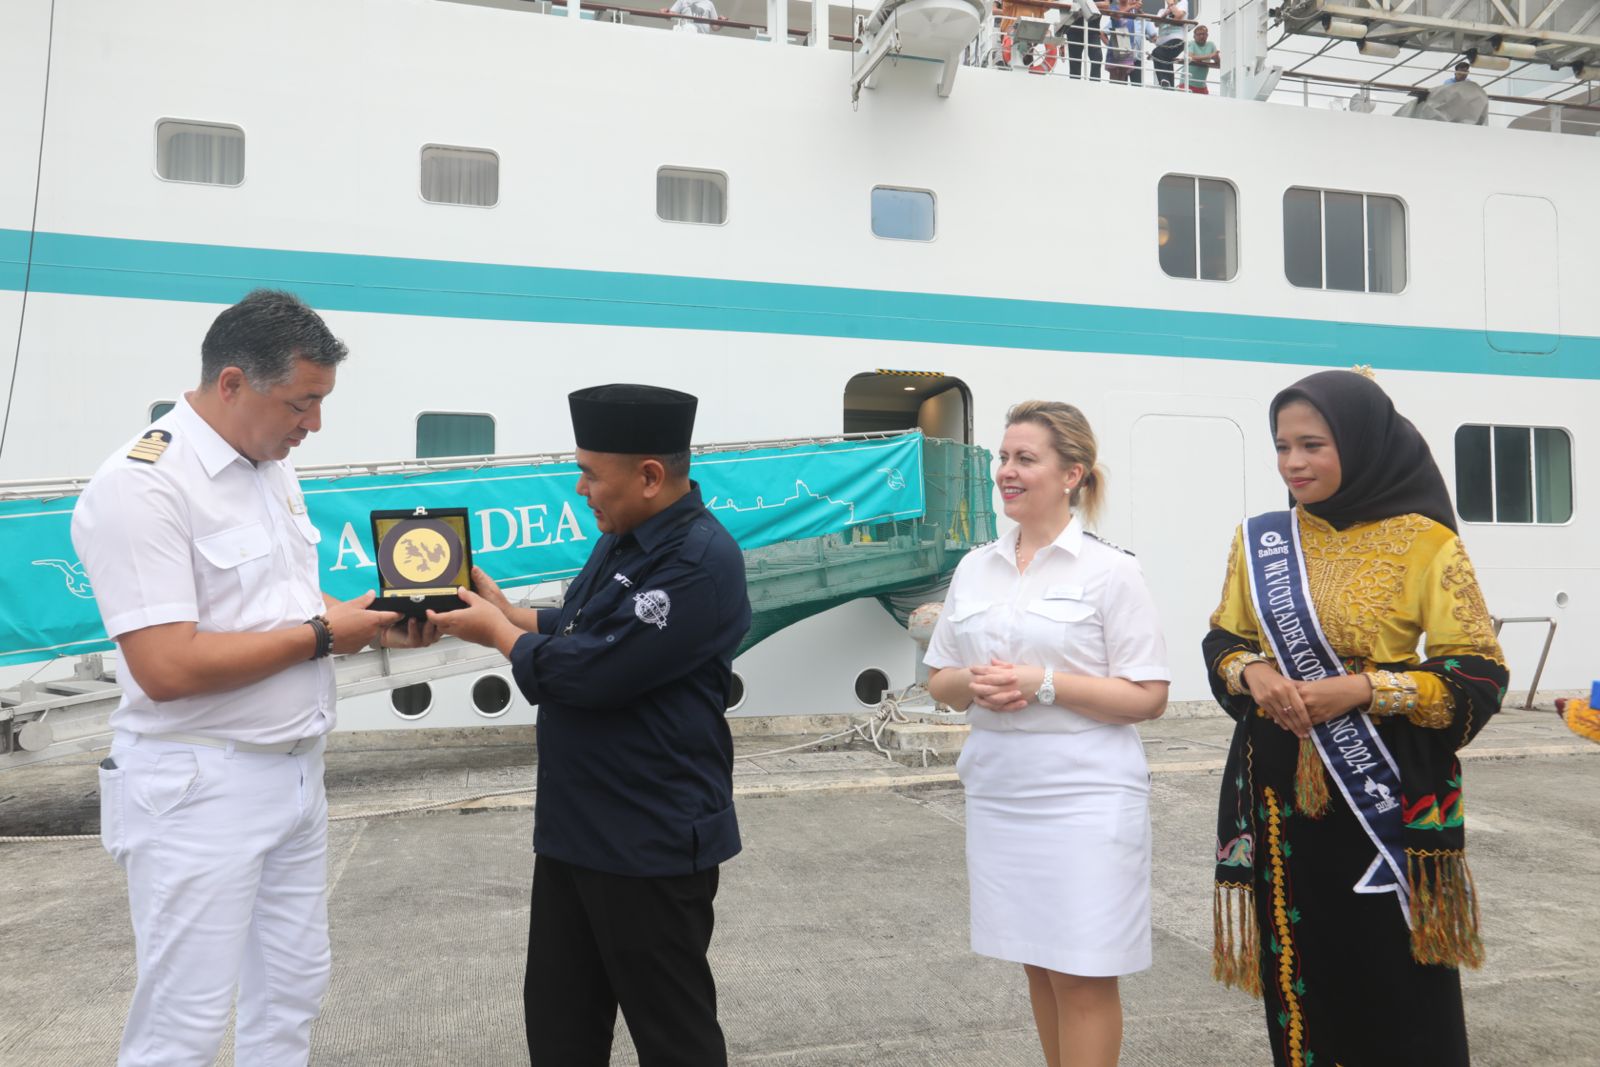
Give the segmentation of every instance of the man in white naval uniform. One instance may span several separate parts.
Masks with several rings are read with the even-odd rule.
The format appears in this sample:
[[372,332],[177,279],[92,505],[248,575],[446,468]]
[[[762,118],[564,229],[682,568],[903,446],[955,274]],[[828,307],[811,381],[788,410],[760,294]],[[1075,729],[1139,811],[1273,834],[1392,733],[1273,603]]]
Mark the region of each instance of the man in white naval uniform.
[[74,510],[71,539],[90,579],[107,632],[120,647],[122,699],[111,719],[116,739],[100,771],[102,843],[126,872],[137,954],[137,982],[117,1062],[124,1067],[212,1067],[237,993],[236,1063],[243,1067],[303,1066],[330,972],[326,900],[326,803],[323,788],[323,737],[335,724],[332,654],[355,651],[375,640],[392,647],[422,643],[433,637],[416,626],[394,627],[397,614],[368,610],[372,592],[347,603],[329,600],[319,592],[318,529],[310,522],[288,453],[321,425],[321,405],[347,352],[315,312],[287,293],[258,290],[217,317],[203,342],[201,385],[100,467]]

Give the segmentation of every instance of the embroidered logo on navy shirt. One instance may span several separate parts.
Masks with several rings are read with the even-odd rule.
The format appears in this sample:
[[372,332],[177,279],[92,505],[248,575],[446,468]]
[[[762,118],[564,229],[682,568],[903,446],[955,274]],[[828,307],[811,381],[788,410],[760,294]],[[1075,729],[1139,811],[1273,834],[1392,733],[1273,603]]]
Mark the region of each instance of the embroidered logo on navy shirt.
[[654,625],[659,629],[666,629],[671,603],[668,594],[661,590],[648,590],[634,596],[635,614],[640,621]]

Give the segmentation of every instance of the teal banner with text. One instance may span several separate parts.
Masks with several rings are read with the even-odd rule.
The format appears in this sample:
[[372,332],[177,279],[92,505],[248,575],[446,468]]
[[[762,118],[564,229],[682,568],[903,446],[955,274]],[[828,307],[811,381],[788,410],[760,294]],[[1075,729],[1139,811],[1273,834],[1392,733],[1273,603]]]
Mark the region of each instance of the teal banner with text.
[[[577,466],[556,463],[301,480],[309,514],[321,532],[322,587],[328,595],[346,600],[376,586],[369,514],[374,510],[468,507],[474,561],[501,584],[516,587],[571,577],[579,571],[600,534],[583,499],[576,492]],[[706,504],[744,548],[835,533],[857,525],[922,517],[925,508],[921,434],[882,439],[697,454],[691,467]],[[72,497],[0,502],[0,646],[0,665],[109,649],[89,583],[70,543]]]

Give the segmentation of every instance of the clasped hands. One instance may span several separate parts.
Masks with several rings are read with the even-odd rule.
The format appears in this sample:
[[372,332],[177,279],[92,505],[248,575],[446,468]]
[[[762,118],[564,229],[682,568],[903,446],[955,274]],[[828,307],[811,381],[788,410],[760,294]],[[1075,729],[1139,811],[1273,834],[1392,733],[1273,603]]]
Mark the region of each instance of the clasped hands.
[[427,614],[429,624],[440,632],[474,643],[508,652],[510,646],[526,631],[511,619],[512,605],[496,582],[479,567],[473,566],[471,576],[474,589],[459,588],[457,595],[467,605],[463,608],[443,613],[430,610]]
[[1044,671],[1041,667],[1019,666],[994,658],[986,665],[976,665],[968,668],[971,678],[969,687],[974,702],[987,709],[998,712],[1017,711],[1029,706],[1043,681]]
[[395,613],[372,611],[370,607],[375,595],[369,592],[351,601],[330,602],[327,611],[335,636],[335,651],[342,653],[356,651],[370,643],[382,649],[409,649],[427,647],[446,634],[489,647],[498,647],[505,638],[512,642],[524,632],[510,618],[512,605],[499,587],[481,568],[473,567],[472,582],[477,592],[463,588],[457,592],[467,607],[449,612],[428,611],[426,620],[414,618],[403,620]]
[[1365,674],[1347,674],[1308,682],[1289,679],[1266,662],[1257,662],[1244,669],[1243,678],[1253,700],[1279,726],[1303,739],[1309,737],[1313,727],[1341,716],[1354,709],[1367,707],[1373,697],[1371,683]]
[[339,654],[356,653],[369,646],[388,649],[420,648],[433,644],[439,637],[437,627],[417,619],[403,620],[398,613],[371,609],[376,593],[370,591],[348,601],[325,600],[325,612],[334,636],[332,652]]

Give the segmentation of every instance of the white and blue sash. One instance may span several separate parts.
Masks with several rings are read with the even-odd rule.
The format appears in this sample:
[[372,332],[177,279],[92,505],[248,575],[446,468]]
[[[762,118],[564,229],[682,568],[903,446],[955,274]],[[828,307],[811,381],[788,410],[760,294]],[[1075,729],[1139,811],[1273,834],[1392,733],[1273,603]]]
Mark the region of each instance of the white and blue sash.
[[[1346,673],[1340,657],[1334,653],[1321,629],[1309,591],[1296,513],[1279,510],[1248,519],[1244,529],[1251,593],[1260,626],[1282,673],[1293,680],[1313,681]],[[1409,884],[1407,880],[1398,766],[1366,713],[1355,709],[1338,718],[1315,726],[1311,736],[1325,765],[1378,853],[1353,888],[1356,893],[1393,893],[1409,925]]]

